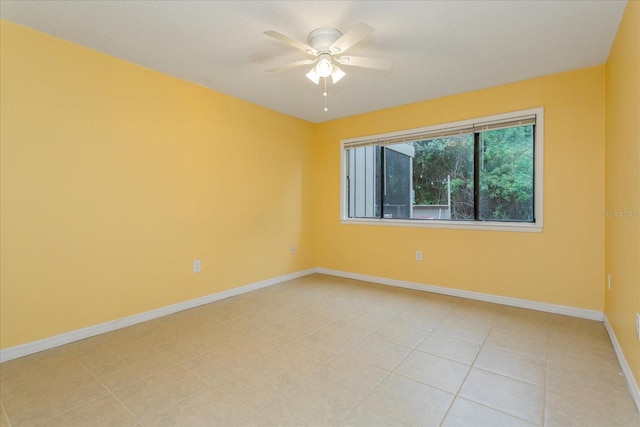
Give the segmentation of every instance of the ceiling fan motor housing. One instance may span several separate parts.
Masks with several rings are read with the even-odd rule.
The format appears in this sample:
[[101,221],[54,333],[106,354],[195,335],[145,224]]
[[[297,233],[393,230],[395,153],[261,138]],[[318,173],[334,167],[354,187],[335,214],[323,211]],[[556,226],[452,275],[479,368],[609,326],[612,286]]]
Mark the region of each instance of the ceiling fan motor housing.
[[309,45],[313,47],[318,53],[340,53],[338,52],[330,52],[330,48],[332,44],[342,36],[341,32],[335,29],[325,28],[319,28],[314,30],[309,34],[308,39]]

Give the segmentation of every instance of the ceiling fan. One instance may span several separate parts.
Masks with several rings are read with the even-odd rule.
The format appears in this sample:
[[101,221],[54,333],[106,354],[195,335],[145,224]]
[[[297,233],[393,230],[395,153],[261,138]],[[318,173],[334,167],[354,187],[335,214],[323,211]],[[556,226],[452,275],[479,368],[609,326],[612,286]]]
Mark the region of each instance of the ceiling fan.
[[393,66],[391,61],[384,59],[346,55],[344,55],[346,51],[375,31],[373,27],[360,21],[352,28],[343,34],[339,30],[328,28],[319,28],[312,31],[308,37],[308,44],[296,40],[275,31],[265,31],[264,34],[303,51],[314,58],[305,59],[292,63],[265,70],[267,72],[278,72],[305,65],[316,64],[305,76],[317,85],[321,78],[331,77],[333,84],[337,83],[346,73],[340,69],[338,65],[350,66],[387,71]]

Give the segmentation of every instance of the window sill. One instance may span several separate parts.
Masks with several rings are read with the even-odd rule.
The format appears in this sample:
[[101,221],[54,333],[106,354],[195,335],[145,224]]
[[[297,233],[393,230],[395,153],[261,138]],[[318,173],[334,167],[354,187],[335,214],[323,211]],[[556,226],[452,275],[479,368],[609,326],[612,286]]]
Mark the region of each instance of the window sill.
[[414,220],[392,219],[368,219],[360,218],[356,219],[348,218],[344,218],[340,220],[342,224],[359,225],[393,226],[404,227],[447,229],[473,230],[494,231],[521,232],[538,233],[542,233],[542,224],[534,223],[510,223],[496,222],[464,221],[436,220]]

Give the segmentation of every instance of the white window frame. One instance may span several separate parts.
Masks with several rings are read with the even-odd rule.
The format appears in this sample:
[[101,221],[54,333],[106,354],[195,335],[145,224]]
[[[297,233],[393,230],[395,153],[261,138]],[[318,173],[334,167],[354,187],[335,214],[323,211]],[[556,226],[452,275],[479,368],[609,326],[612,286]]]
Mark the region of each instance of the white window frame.
[[[342,140],[340,146],[340,184],[341,224],[351,224],[430,228],[525,232],[543,232],[543,199],[544,117],[544,108],[539,107],[530,109],[436,125],[407,130],[346,139]],[[505,121],[535,114],[536,118],[534,144],[534,205],[535,223],[517,222],[477,221],[406,219],[374,218],[348,218],[348,195],[346,189],[347,166],[345,145],[361,142],[399,138],[413,134],[470,126],[480,123],[499,121]]]

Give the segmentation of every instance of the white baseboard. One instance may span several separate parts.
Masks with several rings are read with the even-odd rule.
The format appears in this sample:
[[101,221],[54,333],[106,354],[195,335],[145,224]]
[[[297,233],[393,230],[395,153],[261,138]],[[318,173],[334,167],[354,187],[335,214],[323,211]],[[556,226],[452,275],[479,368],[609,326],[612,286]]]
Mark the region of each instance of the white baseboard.
[[475,300],[517,307],[587,319],[599,321],[603,321],[604,317],[602,312],[594,310],[582,309],[566,306],[544,303],[521,299],[481,293],[470,291],[411,282],[347,272],[322,268],[315,268],[317,273],[387,285],[459,297]]
[[265,280],[251,284],[208,295],[195,299],[171,305],[92,326],[32,342],[21,345],[0,350],[0,362],[3,362],[63,345],[122,328],[185,310],[245,293],[315,273],[317,271],[313,268]]
[[305,270],[277,277],[183,302],[77,330],[21,345],[0,350],[0,362],[6,361],[42,351],[111,331],[220,300],[301,277],[317,273],[365,281],[380,284],[430,292],[476,300],[530,309],[600,321],[605,320],[602,312],[512,298],[456,289],[423,284],[322,268],[312,268]]
[[640,413],[640,389],[636,381],[632,371],[626,360],[613,329],[606,315],[604,315],[604,324],[609,336],[623,372],[627,380],[628,387],[630,392]]

